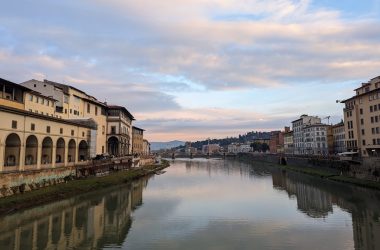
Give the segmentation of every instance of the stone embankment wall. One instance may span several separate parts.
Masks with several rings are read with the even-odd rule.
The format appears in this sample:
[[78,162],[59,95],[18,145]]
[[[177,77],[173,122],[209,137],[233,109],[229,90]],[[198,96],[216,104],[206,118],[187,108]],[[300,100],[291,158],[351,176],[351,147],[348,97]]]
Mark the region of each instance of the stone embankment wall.
[[[74,165],[73,167],[51,168],[37,170],[25,171],[21,171],[5,173],[0,173],[0,198],[34,190],[49,186],[58,184],[63,183],[74,178],[80,171]],[[146,156],[138,158],[133,158],[132,161],[134,167],[141,167],[155,163],[155,158],[150,156]]]
[[152,157],[149,156],[145,157],[140,157],[139,165],[142,166],[151,165],[155,163],[155,157]]
[[380,181],[380,158],[373,158],[363,159],[363,164],[358,164],[353,162],[343,161],[332,159],[312,157],[292,156],[286,156],[270,154],[262,154],[242,153],[237,155],[237,159],[249,161],[264,162],[293,166],[297,167],[320,168],[333,174],[339,175],[343,175],[360,179],[375,181]]
[[57,184],[62,183],[68,180],[69,176],[75,175],[75,167],[63,167],[65,168],[43,169],[31,171],[27,171],[8,173],[4,173],[0,174],[0,197],[10,196],[22,192],[27,192],[32,190]]

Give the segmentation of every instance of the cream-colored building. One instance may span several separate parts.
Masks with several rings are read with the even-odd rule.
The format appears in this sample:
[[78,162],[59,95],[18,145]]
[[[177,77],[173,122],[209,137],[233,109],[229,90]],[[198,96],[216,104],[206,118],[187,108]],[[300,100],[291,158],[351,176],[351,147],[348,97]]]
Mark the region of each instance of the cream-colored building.
[[64,119],[73,119],[78,120],[82,119],[86,120],[90,118],[94,120],[98,128],[99,129],[93,131],[92,140],[89,142],[91,147],[90,157],[93,157],[97,154],[101,154],[106,152],[107,148],[106,144],[107,140],[106,130],[107,126],[107,105],[99,101],[94,97],[72,86],[51,81],[48,80],[40,81],[34,79],[21,83],[21,85],[40,93],[45,96],[52,98],[56,100],[55,107],[55,111],[54,115]]
[[148,140],[144,139],[143,140],[143,155],[150,155],[150,144]]
[[109,105],[107,108],[107,112],[108,116],[107,121],[107,150],[110,155],[119,156],[123,156],[128,155],[132,153],[132,122],[134,118],[130,112],[124,107],[113,105]]
[[143,136],[144,130],[140,128],[133,126],[132,129],[132,145],[133,143],[132,149],[132,153],[135,154],[142,155],[143,153]]
[[56,102],[53,98],[43,95],[26,87],[1,79],[0,80],[0,122],[0,172],[7,172],[21,170],[30,170],[70,166],[89,159],[90,155],[90,144],[91,136],[96,130],[96,124],[92,119],[72,120],[59,119],[54,111],[54,107]]
[[333,153],[336,154],[346,152],[345,141],[345,127],[344,122],[342,122],[332,126],[333,142]]
[[375,156],[380,156],[380,76],[372,79],[367,83],[363,83],[359,88],[355,89],[355,95],[348,99],[342,101],[345,105],[344,110],[345,137],[347,150],[353,152],[358,152],[362,157]]
[[294,154],[294,150],[293,135],[293,131],[289,131],[284,133],[284,153],[287,154]]

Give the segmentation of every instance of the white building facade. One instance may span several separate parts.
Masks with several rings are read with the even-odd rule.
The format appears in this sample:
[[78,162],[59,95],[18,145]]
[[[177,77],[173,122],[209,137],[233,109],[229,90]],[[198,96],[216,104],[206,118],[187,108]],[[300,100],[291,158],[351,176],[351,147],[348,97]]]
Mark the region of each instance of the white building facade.
[[302,154],[313,155],[327,155],[329,154],[328,143],[328,129],[329,125],[319,123],[319,124],[308,125],[303,128],[303,138],[304,144],[303,142]]
[[300,118],[292,122],[293,137],[294,153],[295,154],[307,154],[307,151],[305,150],[304,131],[303,129],[307,126],[309,126],[315,124],[319,124],[321,123],[321,119],[319,117],[315,116],[302,115]]

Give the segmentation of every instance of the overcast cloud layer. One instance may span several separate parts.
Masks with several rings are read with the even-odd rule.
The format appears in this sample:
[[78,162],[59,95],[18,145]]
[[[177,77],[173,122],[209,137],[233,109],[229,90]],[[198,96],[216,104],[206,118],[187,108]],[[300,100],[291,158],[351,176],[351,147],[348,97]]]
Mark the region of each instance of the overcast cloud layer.
[[342,106],[334,101],[352,96],[352,90],[362,82],[380,75],[380,22],[379,1],[370,0],[356,1],[268,0],[264,1],[254,0],[161,0],[104,0],[28,1],[5,1],[0,9],[0,77],[17,82],[21,82],[33,78],[41,80],[46,79],[71,84],[108,103],[124,105],[137,117],[136,124],[147,130],[147,138],[151,140],[166,140],[179,139],[186,140],[230,136],[253,130],[271,130],[283,127],[303,113],[322,116],[332,115],[335,122],[342,118]]

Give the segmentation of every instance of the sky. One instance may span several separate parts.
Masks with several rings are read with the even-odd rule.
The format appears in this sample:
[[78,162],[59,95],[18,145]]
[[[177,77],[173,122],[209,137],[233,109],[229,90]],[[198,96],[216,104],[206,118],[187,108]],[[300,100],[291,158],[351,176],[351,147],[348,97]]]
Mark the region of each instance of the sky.
[[68,0],[62,1],[40,0],[4,1],[0,9],[0,77],[18,83],[31,79],[41,80],[46,79],[71,85],[81,89],[107,103],[125,106],[136,118],[135,125],[146,129],[145,136],[150,141],[191,140],[235,136],[251,131],[266,131],[277,130],[289,125],[302,114],[316,115],[323,118],[331,115],[330,122],[339,122],[343,117],[342,104],[335,102],[351,97],[355,88],[380,74],[380,0],[181,0]]

